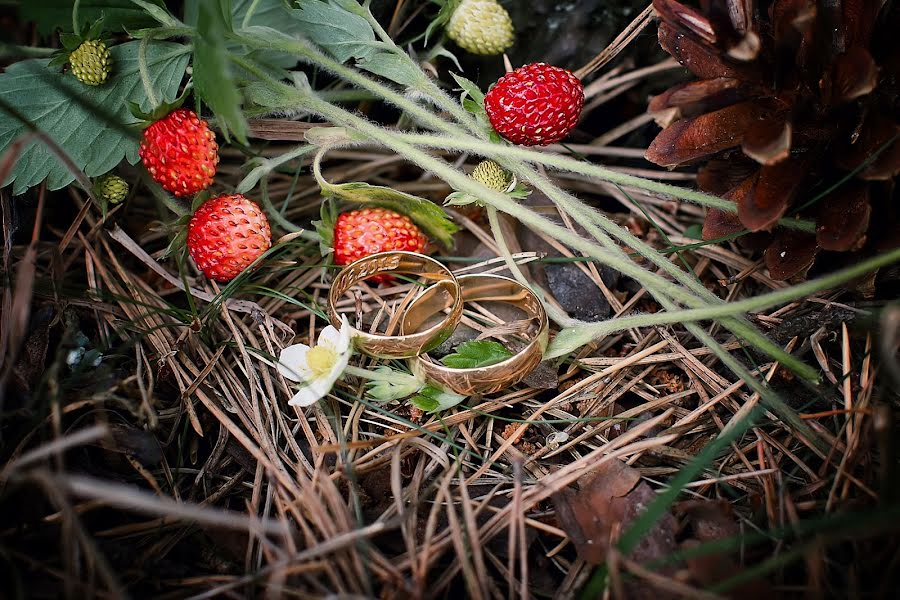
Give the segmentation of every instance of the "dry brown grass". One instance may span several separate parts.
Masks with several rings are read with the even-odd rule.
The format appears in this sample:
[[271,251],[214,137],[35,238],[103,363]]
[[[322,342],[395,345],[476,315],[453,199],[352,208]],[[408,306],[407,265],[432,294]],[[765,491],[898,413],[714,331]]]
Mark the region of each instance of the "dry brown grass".
[[[226,301],[218,287],[188,269],[186,282],[198,314],[194,319],[173,260],[156,264],[150,254],[165,247],[166,237],[147,225],[159,217],[152,199],[141,192],[103,222],[78,191],[70,189],[52,200],[75,205],[77,216],[66,232],[48,211],[49,196],[41,189],[31,243],[4,246],[4,267],[15,276],[3,292],[4,384],[31,366],[31,390],[6,394],[1,492],[6,516],[0,538],[4,563],[36,597],[62,591],[72,597],[328,597],[575,597],[595,568],[577,556],[550,499],[604,463],[623,460],[656,490],[662,488],[715,437],[753,409],[759,400],[681,326],[630,330],[611,336],[546,369],[550,382],[544,389],[525,386],[467,403],[440,415],[426,415],[404,403],[381,406],[364,398],[363,382],[345,379],[326,400],[304,411],[286,406],[292,389],[265,361],[294,339],[310,341],[325,322],[309,309],[321,303],[328,286],[316,245],[293,238]],[[879,474],[892,436],[891,396],[880,379],[873,334],[862,326],[865,311],[839,290],[751,316],[785,348],[820,366],[827,382],[820,389],[807,388],[777,365],[762,362],[714,324],[706,328],[786,397],[833,451],[824,453],[768,412],[684,489],[684,497],[731,502],[737,527],[744,533],[792,528],[808,520],[890,502]],[[863,541],[795,546],[772,535],[764,544],[748,545],[737,559],[744,568],[801,548],[800,562],[784,562],[761,574],[779,595],[821,597],[855,585],[876,593],[881,582],[864,580],[871,567],[897,563],[897,546],[880,541],[876,555]],[[621,201],[621,220],[659,248],[696,242],[680,234],[703,217],[699,208],[629,191],[665,235],[616,187],[598,189],[574,175],[556,179],[588,200]],[[731,301],[778,287],[758,261],[734,244],[698,248],[681,254],[708,287]],[[376,149],[329,153],[328,174],[331,181],[363,180],[439,199],[452,190]],[[611,597],[629,597],[628,584],[687,597],[716,597],[683,572],[661,571],[614,551],[608,558]],[[301,224],[316,217],[320,201],[315,183],[305,169],[295,181],[292,173],[273,173],[267,186],[276,207],[294,190],[286,218]],[[609,290],[594,263],[578,262],[617,315],[656,309],[646,292],[622,282]],[[107,357],[93,373],[74,375],[64,364],[73,329],[83,329]],[[595,108],[671,62],[646,70],[612,70],[589,88],[588,106]],[[624,170],[646,172],[633,150],[609,145],[648,119],[636,118],[575,152],[619,158]],[[45,364],[28,353],[41,347],[28,314],[50,308],[50,346]],[[468,244],[492,250],[493,238],[475,213],[459,217]],[[364,310],[386,310],[410,288],[400,284],[362,296]],[[268,139],[289,139],[304,125],[259,123],[256,132]],[[233,184],[240,178],[243,157],[231,150],[223,158],[223,176]],[[4,238],[10,241],[16,221],[12,200],[4,194]],[[522,265],[540,259],[511,237]],[[501,270],[500,260],[459,268]],[[685,174],[653,172],[653,176],[683,179]],[[259,143],[263,155],[284,150]],[[568,256],[572,253],[548,237],[546,241]]]

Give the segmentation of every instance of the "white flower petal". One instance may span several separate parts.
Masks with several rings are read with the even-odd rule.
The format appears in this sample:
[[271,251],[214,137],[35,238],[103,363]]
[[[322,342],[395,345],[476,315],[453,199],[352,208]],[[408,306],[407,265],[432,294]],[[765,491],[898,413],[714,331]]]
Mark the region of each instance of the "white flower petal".
[[320,394],[318,390],[313,388],[313,386],[304,386],[298,390],[296,394],[289,400],[288,404],[292,406],[308,407],[315,403],[326,394]]
[[329,325],[320,332],[317,342],[317,346],[324,346],[330,348],[336,352],[340,352],[339,347],[341,340],[340,332],[333,326]]
[[304,344],[294,344],[283,349],[280,354],[277,366],[279,373],[289,380],[296,382],[303,382],[309,379],[311,374],[307,361],[307,357],[310,347]]
[[345,314],[341,316],[342,323],[340,331],[340,338],[336,350],[341,353],[350,352],[351,350],[352,332],[353,330]]

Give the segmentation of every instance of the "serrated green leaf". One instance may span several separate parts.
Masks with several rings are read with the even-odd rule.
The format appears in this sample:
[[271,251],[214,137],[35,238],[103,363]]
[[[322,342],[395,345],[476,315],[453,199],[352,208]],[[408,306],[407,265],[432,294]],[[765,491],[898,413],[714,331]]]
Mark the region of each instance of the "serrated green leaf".
[[[292,17],[292,11],[285,0],[231,0],[231,19],[234,29],[239,31],[248,27],[258,26],[269,28],[295,39],[302,36],[302,24]],[[289,68],[297,64],[297,59],[279,52],[256,50],[249,52],[237,44],[229,42],[227,46],[231,53],[249,55],[258,63],[272,67]],[[201,0],[186,0],[184,15],[185,22],[190,25],[197,25]]]
[[200,19],[198,25],[198,34],[194,39],[194,52],[193,75],[195,92],[212,110],[226,139],[229,139],[230,131],[241,142],[246,144],[247,123],[241,108],[241,97],[231,73],[227,58],[228,52],[225,42],[225,33],[229,25],[221,11],[204,3],[200,8]]
[[166,9],[164,4],[157,5],[148,0],[131,0],[133,3],[143,7],[146,12],[163,26],[167,28],[183,28],[184,24],[172,16]]
[[[89,178],[108,172],[125,158],[134,165],[138,159],[138,133],[128,136],[121,127],[137,122],[128,109],[128,101],[138,102],[146,111],[151,108],[140,81],[137,58],[139,42],[131,42],[110,48],[114,70],[104,86],[84,86],[70,75],[49,70],[46,59],[20,61],[10,66],[4,74],[0,74],[0,99],[14,107],[29,121],[56,141]],[[33,140],[25,146],[8,178],[1,185],[13,184],[13,194],[19,194],[46,179],[50,190],[62,188],[74,180],[74,175],[39,141]],[[188,62],[188,55],[184,46],[165,42],[151,42],[147,50],[147,61],[150,80],[158,95],[166,101],[176,96]],[[28,127],[13,116],[0,109],[0,148],[5,148],[14,140],[28,132]],[[119,128],[110,125],[110,121],[120,124]]]
[[441,361],[445,366],[455,369],[463,369],[483,367],[498,363],[511,357],[512,353],[500,343],[489,340],[473,340],[462,343],[458,346],[455,353],[445,356]]
[[390,52],[381,52],[375,54],[369,58],[356,63],[361,68],[391,81],[407,87],[415,85],[422,76],[420,70],[407,60],[397,54]]
[[[93,22],[103,15],[106,30],[117,31],[152,26],[156,24],[153,18],[131,0],[81,0],[79,7],[79,19],[82,25],[87,22]],[[66,29],[71,27],[73,0],[32,0],[19,4],[20,17],[25,21],[34,22],[40,35],[48,35],[59,28]],[[162,4],[163,0],[152,0],[152,4]]]
[[410,400],[414,405],[427,412],[436,412],[446,410],[455,406],[467,398],[467,396],[456,394],[452,392],[446,391],[434,385],[427,385],[415,396]]
[[297,0],[298,8],[292,11],[294,18],[302,25],[301,30],[304,36],[330,54],[338,61],[345,62],[353,58],[359,60],[368,60],[380,52],[374,30],[365,18],[350,12],[333,3],[320,0]]
[[428,200],[386,187],[376,186],[361,182],[340,184],[329,184],[323,192],[341,199],[360,204],[369,204],[392,210],[406,215],[429,235],[449,247],[453,245],[453,234],[459,230],[442,208]]

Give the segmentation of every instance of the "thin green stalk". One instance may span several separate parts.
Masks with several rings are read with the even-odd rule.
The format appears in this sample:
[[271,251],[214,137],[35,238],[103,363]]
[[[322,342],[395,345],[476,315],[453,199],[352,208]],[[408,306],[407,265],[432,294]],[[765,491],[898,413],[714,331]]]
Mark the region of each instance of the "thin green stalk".
[[72,11],[72,30],[74,34],[78,35],[80,31],[79,20],[78,16],[80,4],[80,0],[75,0],[73,4]]
[[[580,324],[574,334],[578,339],[569,338],[572,346],[579,347],[591,341],[621,330],[679,323],[721,319],[723,317],[755,312],[794,301],[837,286],[879,268],[900,261],[900,249],[896,249],[852,266],[829,274],[820,278],[743,300],[730,302],[726,304],[702,308],[621,317],[607,321],[596,323]],[[568,353],[571,349],[560,348],[557,353],[549,352],[550,357]]]
[[143,86],[148,99],[154,108],[159,104],[151,82],[147,65],[146,54],[148,44],[152,37],[152,33],[142,39],[138,51],[138,62],[140,77]]
[[[522,285],[536,293],[539,297],[542,296],[540,290],[536,289],[527,281],[518,264],[515,262],[509,249],[502,231],[498,216],[497,209],[488,204],[485,208],[493,235],[500,251],[501,255],[514,278]],[[552,305],[546,302],[542,302],[549,317],[558,324],[564,327],[571,327],[579,323]]]
[[[526,180],[553,200],[561,210],[565,210],[574,218],[609,252],[624,260],[629,258],[622,248],[611,239],[610,235],[638,252],[683,286],[675,286],[656,274],[644,269],[636,270],[644,276],[630,275],[647,288],[656,299],[666,296],[690,307],[697,308],[712,304],[716,305],[724,303],[691,274],[683,271],[648,244],[613,222],[600,212],[588,207],[569,194],[561,190],[541,174],[528,170],[525,174]],[[742,317],[726,317],[720,322],[729,330],[775,360],[789,368],[808,381],[817,382],[819,378],[818,373],[812,368],[783,350]],[[673,305],[667,305],[667,310],[678,309]]]
[[260,188],[260,196],[263,207],[269,216],[280,226],[288,232],[292,233],[305,230],[290,221],[282,215],[280,211],[275,208],[272,203],[268,191],[267,178],[263,177],[259,182]]
[[[419,146],[474,153],[480,156],[495,158],[500,157],[517,159],[595,178],[607,182],[669,196],[711,208],[715,208],[731,213],[737,213],[737,205],[730,200],[680,187],[614,171],[610,169],[564,156],[527,149],[522,147],[505,145],[456,136],[452,138],[428,134],[402,133],[397,135],[404,141]],[[815,232],[815,223],[793,218],[786,218],[779,221],[778,225],[788,228],[808,232]]]
[[[332,59],[313,47],[301,41],[290,38],[265,39],[255,36],[248,36],[237,34],[230,34],[231,38],[240,43],[253,48],[274,50],[293,55],[315,66],[326,70],[360,88],[367,90],[411,115],[421,125],[453,135],[459,134],[461,130],[422,107],[395,90],[363,75],[356,70],[348,67]],[[427,76],[422,72],[422,77],[427,80]]]

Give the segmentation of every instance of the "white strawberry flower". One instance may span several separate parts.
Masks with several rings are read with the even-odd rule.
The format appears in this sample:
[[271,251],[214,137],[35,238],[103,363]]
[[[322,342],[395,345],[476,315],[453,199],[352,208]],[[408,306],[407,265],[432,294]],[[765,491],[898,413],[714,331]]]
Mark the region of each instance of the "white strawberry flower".
[[330,325],[326,327],[320,332],[316,345],[312,347],[305,344],[295,344],[284,348],[280,353],[277,369],[284,377],[299,384],[297,392],[288,404],[294,406],[308,407],[329,393],[337,379],[343,374],[352,353],[351,338],[351,326],[344,315],[340,330]]

